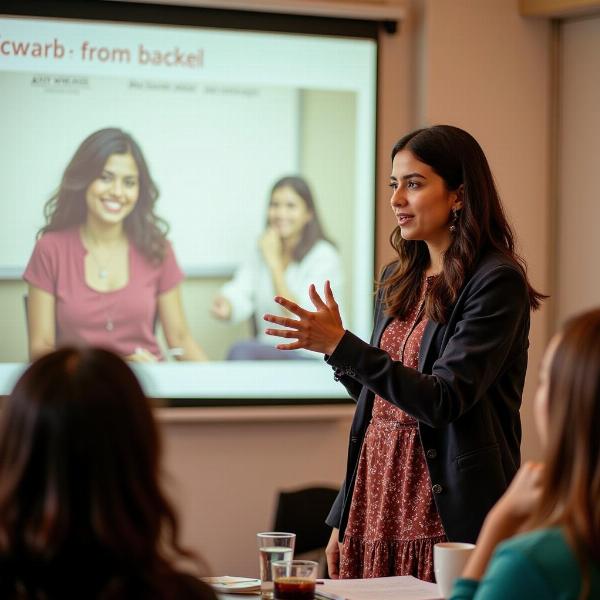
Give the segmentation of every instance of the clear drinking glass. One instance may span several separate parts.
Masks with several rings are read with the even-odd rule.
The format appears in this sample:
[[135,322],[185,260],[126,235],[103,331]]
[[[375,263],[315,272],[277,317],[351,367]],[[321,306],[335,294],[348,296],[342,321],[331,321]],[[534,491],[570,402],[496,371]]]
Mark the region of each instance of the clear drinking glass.
[[315,595],[315,585],[318,569],[318,562],[307,560],[293,560],[289,561],[272,561],[272,576],[274,584],[274,596],[275,600],[313,600]]
[[259,574],[261,581],[261,596],[264,598],[273,598],[273,583],[271,569],[272,561],[292,561],[296,534],[285,532],[263,532],[257,534],[257,540],[259,552]]

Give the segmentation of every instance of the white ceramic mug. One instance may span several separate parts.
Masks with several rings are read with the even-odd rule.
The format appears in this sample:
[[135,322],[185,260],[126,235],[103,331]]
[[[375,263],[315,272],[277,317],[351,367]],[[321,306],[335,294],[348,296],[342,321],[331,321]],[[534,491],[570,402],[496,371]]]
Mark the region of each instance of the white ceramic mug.
[[434,569],[436,580],[441,596],[446,599],[450,597],[454,581],[461,576],[463,570],[475,545],[470,543],[448,542],[434,544]]

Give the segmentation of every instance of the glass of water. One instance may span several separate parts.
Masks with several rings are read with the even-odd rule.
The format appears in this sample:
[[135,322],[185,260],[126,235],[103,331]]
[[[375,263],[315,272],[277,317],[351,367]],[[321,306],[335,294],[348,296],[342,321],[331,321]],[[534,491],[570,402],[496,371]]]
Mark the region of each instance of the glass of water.
[[261,583],[261,596],[264,598],[273,598],[273,584],[271,566],[273,561],[291,561],[293,558],[294,546],[296,537],[296,533],[280,532],[263,532],[257,534],[257,540],[259,552],[259,567]]

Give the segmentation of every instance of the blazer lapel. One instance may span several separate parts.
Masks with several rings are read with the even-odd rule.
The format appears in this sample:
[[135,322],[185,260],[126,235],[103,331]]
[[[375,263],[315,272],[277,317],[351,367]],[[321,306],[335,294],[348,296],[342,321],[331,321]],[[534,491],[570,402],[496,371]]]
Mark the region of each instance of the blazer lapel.
[[371,344],[374,346],[379,347],[379,345],[383,332],[387,326],[392,320],[392,316],[383,316],[376,324],[373,332]]
[[438,329],[441,325],[440,323],[430,320],[429,320],[426,325],[420,345],[418,367],[419,372],[423,372],[427,359],[429,352],[430,354],[432,342]]

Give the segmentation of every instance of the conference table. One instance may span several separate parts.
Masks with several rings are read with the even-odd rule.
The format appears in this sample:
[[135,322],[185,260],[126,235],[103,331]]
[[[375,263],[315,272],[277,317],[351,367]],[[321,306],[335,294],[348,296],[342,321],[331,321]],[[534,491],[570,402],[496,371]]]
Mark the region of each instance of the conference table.
[[[442,600],[437,585],[411,577],[391,577],[368,579],[336,580],[320,580],[316,588],[315,600]],[[243,598],[260,598],[260,594],[239,594],[230,593],[226,594],[218,594],[219,600],[243,600]]]

